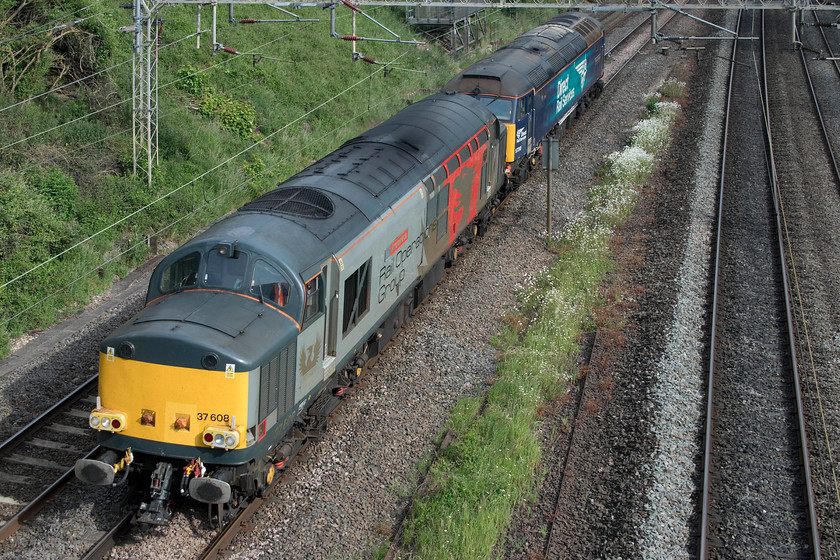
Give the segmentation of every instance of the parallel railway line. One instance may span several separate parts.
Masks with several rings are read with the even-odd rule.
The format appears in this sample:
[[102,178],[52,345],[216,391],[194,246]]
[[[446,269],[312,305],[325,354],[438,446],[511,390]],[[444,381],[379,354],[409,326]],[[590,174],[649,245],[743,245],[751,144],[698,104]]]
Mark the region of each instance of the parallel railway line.
[[[840,202],[840,177],[837,152],[840,135],[836,93],[840,85],[840,68],[835,60],[840,30],[825,23],[826,11],[812,10],[804,13],[797,31],[800,48],[798,53],[788,52],[784,45],[775,40],[773,58],[778,59],[768,79],[785,86],[771,90],[767,97],[774,129],[785,132],[776,159],[778,172],[787,266],[791,273],[791,296],[795,303],[792,309],[797,342],[797,351],[807,423],[821,548],[823,557],[840,558],[840,520],[840,486],[834,453],[838,431],[835,409],[836,351],[833,347],[838,315],[834,303],[837,299],[836,278],[838,267],[836,260],[838,241],[836,236],[837,206]],[[802,112],[790,115],[790,105],[801,106]],[[797,67],[801,69],[801,73],[790,71]],[[772,33],[779,34],[780,25]]]
[[[739,138],[759,121],[765,127],[766,145],[754,146],[727,141],[721,175],[711,339],[699,551],[699,558],[785,556],[820,558],[820,540],[817,525],[794,336],[779,209],[779,195],[773,158],[764,52],[756,52],[754,45],[737,42],[733,51],[726,129],[727,139]],[[752,28],[763,35],[763,16],[758,24],[755,15],[743,17],[738,28]],[[755,63],[760,64],[761,86],[755,79]],[[733,95],[740,100],[733,106]],[[761,168],[766,174],[756,176]]]
[[[634,38],[638,40],[639,36],[645,33],[646,26],[650,20],[650,15],[640,21],[629,31],[618,40],[613,46],[609,48],[608,55],[626,48],[630,48],[630,54],[618,66],[611,75],[605,77],[605,88],[649,45],[649,40],[633,43]],[[554,501],[553,512],[546,520],[547,526],[543,549],[543,558],[550,558],[558,557],[563,552],[556,549],[555,524],[559,511],[563,506],[561,499],[565,477],[563,476]],[[576,432],[574,428],[577,420],[576,418],[569,422],[572,431],[563,457],[555,458],[564,466],[560,471],[565,472],[567,463],[575,445],[580,445],[584,444],[575,440]],[[577,389],[576,406],[576,414],[580,414],[581,407],[587,393],[587,380],[590,376],[585,376]],[[662,26],[666,25],[673,19],[674,13],[669,12],[663,16]],[[597,351],[599,342],[598,331],[596,331],[592,349],[592,354]]]
[[0,445],[0,478],[3,482],[6,506],[9,510],[15,503],[22,506],[17,512],[5,518],[0,531],[0,542],[7,539],[75,478],[73,466],[77,458],[94,455],[96,449],[86,452],[87,447],[95,444],[95,438],[87,427],[87,414],[85,410],[95,403],[98,376],[92,376],[89,380]]
[[[818,11],[814,10],[807,13],[814,18],[815,27],[820,41],[820,54],[824,48],[828,55],[825,59],[811,56],[809,49],[803,48],[799,50],[803,69],[807,78],[811,96],[834,172],[835,177],[840,183],[840,168],[836,151],[840,148],[840,117],[833,114],[825,114],[822,108],[821,97],[824,101],[828,96],[835,95],[840,88],[840,65]],[[823,68],[817,68],[816,65],[831,65],[835,71],[830,73],[833,79],[829,78]],[[813,66],[815,72],[813,77],[811,70]],[[801,42],[804,37],[797,35]],[[802,33],[806,32],[807,28],[803,28]],[[816,33],[808,33],[812,36]]]

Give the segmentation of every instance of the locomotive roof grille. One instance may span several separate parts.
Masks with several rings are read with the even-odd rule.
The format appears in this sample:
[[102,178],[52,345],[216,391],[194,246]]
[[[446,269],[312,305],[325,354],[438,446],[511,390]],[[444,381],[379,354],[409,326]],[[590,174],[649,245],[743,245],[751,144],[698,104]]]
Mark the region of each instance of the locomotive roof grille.
[[324,193],[316,189],[304,187],[291,187],[277,189],[268,193],[241,207],[239,211],[251,211],[284,214],[316,219],[325,219],[331,217],[335,210],[332,200]]
[[548,81],[549,77],[549,73],[542,66],[538,66],[529,71],[529,78],[533,84],[542,84]]

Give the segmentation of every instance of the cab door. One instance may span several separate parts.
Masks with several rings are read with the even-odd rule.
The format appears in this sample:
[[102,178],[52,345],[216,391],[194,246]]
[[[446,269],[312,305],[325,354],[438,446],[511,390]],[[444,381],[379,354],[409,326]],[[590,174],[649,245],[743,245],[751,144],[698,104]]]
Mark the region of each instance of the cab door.
[[515,132],[516,136],[515,141],[515,159],[517,160],[533,150],[533,91],[527,95],[519,98],[517,102],[515,124],[516,122]]
[[328,378],[335,370],[336,349],[338,341],[338,326],[339,280],[340,267],[338,259],[334,256],[332,260],[325,264],[324,269],[325,320],[324,324],[324,354],[323,371],[324,379]]
[[535,149],[534,138],[534,123],[535,119],[534,102],[534,95],[533,91],[522,99],[524,106],[524,110],[526,114],[527,146],[527,153],[531,153]]
[[305,297],[303,318],[297,347],[299,372],[295,394],[295,401],[297,402],[324,381],[325,327],[326,323],[325,300],[326,271],[323,269],[304,282],[304,289]]

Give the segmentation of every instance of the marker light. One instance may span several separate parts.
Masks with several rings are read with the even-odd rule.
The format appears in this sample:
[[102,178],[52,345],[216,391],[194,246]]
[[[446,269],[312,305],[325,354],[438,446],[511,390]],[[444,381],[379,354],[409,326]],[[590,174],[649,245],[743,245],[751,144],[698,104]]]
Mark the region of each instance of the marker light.
[[232,449],[236,448],[239,444],[240,440],[240,435],[238,431],[232,430],[227,427],[206,427],[202,438],[205,444],[213,448]]
[[140,424],[146,426],[155,426],[155,411],[146,409],[145,408],[142,412]]
[[177,430],[189,430],[190,419],[189,415],[179,414],[176,419],[174,423],[174,428]]
[[124,430],[126,424],[125,413],[103,408],[97,408],[90,413],[89,420],[89,424],[91,428],[104,431],[117,432]]

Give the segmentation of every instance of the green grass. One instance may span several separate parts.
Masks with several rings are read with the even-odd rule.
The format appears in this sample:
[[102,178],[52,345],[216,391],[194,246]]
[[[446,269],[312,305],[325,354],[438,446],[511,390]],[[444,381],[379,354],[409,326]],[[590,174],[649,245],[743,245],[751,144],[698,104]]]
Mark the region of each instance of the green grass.
[[[478,415],[481,398],[462,398],[456,405],[444,430],[453,429],[459,436],[431,467],[431,491],[417,500],[407,520],[403,544],[415,557],[424,559],[487,558],[498,556],[513,511],[532,496],[542,477],[542,456],[538,434],[542,406],[568,390],[568,384],[575,379],[578,342],[582,333],[595,327],[592,311],[604,303],[598,288],[607,273],[615,266],[609,243],[611,236],[633,210],[637,191],[652,173],[655,154],[667,147],[667,134],[679,114],[676,103],[655,103],[648,120],[657,124],[637,126],[629,147],[608,157],[602,182],[590,190],[586,210],[563,228],[561,234],[546,241],[560,255],[554,264],[531,280],[518,294],[521,306],[497,340],[500,352],[497,377],[488,394],[486,408]],[[650,130],[665,131],[665,138],[650,139]],[[655,148],[653,153],[646,152],[642,145]],[[532,317],[523,329],[523,317]]]
[[[98,17],[83,21],[50,46],[56,34],[30,33],[90,3],[86,0],[26,0],[26,9],[13,16],[20,2],[0,0],[0,20],[5,21],[0,56],[20,63],[0,67],[0,109],[102,69],[116,67],[94,78],[0,112],[0,201],[5,209],[0,219],[0,286],[13,281],[0,289],[0,358],[8,352],[9,337],[47,326],[86,303],[95,294],[148,256],[143,237],[157,233],[168,247],[180,244],[202,226],[258,195],[414,101],[438,90],[462,66],[487,53],[489,41],[504,42],[547,17],[545,12],[511,16],[495,11],[487,43],[459,62],[432,44],[423,47],[360,41],[356,48],[377,61],[397,63],[386,78],[382,67],[351,60],[351,43],[329,38],[329,12],[313,8],[299,11],[303,18],[320,18],[318,23],[235,25],[227,22],[226,12],[219,18],[218,41],[243,53],[258,53],[262,59],[225,53],[211,55],[209,34],[202,37],[202,48],[195,49],[195,38],[169,45],[195,30],[195,7],[165,6],[159,60],[159,158],[149,187],[144,176],[132,176],[131,63],[131,37],[116,30],[130,23],[130,13],[115,0],[97,3]],[[404,25],[404,9],[372,8],[367,12],[404,38],[415,39],[416,33]],[[262,5],[236,6],[234,17],[276,19],[278,12]],[[382,38],[383,30],[364,18],[357,18],[357,35]],[[341,34],[350,34],[350,10],[339,8],[336,29]],[[38,51],[41,61],[27,67],[22,53]],[[20,279],[13,279],[53,257],[52,261]],[[209,9],[202,13],[203,28],[209,26]]]

